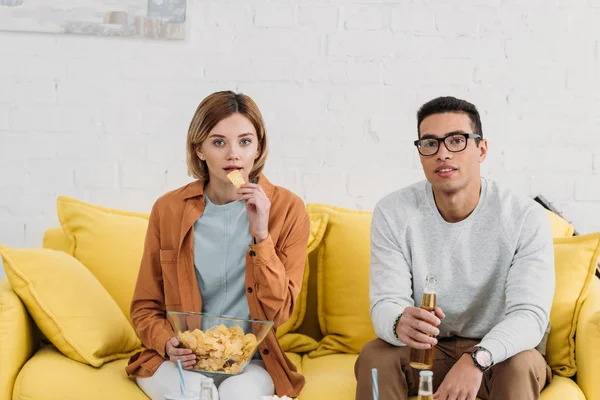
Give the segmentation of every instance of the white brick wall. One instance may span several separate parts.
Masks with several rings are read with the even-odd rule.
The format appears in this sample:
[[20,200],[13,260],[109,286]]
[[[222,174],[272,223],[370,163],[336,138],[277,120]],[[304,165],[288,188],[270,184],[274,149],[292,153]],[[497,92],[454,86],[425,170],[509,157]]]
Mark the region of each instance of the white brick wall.
[[600,3],[595,0],[564,1],[470,0],[450,4],[446,1],[355,0],[287,1],[191,0],[187,40],[170,42],[75,36],[0,32],[0,242],[12,246],[40,246],[43,230],[56,225],[55,196],[65,194],[106,206],[148,212],[157,195],[190,181],[186,174],[184,146],[188,123],[199,101],[214,90],[230,89],[244,91],[259,103],[267,120],[272,149],[266,171],[275,183],[288,187],[309,202],[322,202],[369,210],[385,193],[423,178],[414,148],[415,112],[420,104],[438,95],[457,95],[474,102],[480,109],[491,152],[483,171],[526,195],[544,194],[583,232],[600,230]]

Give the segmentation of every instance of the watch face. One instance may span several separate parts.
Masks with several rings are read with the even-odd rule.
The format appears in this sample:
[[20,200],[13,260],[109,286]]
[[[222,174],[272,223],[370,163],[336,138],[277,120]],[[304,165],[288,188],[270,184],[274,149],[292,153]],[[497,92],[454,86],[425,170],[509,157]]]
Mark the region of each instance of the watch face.
[[485,351],[481,351],[481,350],[476,352],[475,356],[477,361],[482,367],[486,368],[490,366],[491,362],[491,360],[489,354]]

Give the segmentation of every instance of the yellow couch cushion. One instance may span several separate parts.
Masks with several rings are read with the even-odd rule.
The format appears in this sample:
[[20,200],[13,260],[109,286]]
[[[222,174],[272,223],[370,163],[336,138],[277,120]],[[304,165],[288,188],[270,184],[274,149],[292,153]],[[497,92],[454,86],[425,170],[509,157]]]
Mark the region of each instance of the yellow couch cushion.
[[[551,384],[545,387],[540,396],[540,400],[586,400],[584,395],[575,382],[568,378],[564,378],[559,376],[555,376],[552,381]],[[418,397],[410,397],[410,400],[418,400]]]
[[354,400],[356,391],[356,381],[354,373],[354,365],[358,356],[357,354],[333,354],[314,358],[305,355],[302,359],[302,372],[306,379],[306,384],[299,397],[299,400]]
[[372,213],[345,209],[331,206],[316,204],[307,204],[308,213],[325,213],[329,215],[329,219],[323,240],[319,249],[317,266],[318,304],[319,323],[323,336],[318,348],[309,354],[312,358],[334,353],[359,353],[364,344],[375,337],[369,313],[369,287],[370,227]]
[[[570,379],[557,376],[555,376],[552,381],[542,392],[540,396],[540,400],[586,400],[584,395],[575,382]],[[418,400],[418,397],[410,397],[410,400]]]
[[45,248],[62,251],[72,255],[73,247],[73,243],[71,239],[64,230],[60,227],[46,229],[44,233],[43,240],[43,248]]
[[573,236],[574,231],[574,227],[567,221],[563,218],[551,211],[546,210],[549,215],[551,224],[552,234],[553,238],[560,238],[569,237]]
[[600,371],[600,279],[593,278],[590,287],[588,295],[581,308],[579,317],[577,321],[576,342],[577,378],[578,385],[586,395],[591,397],[591,394],[600,394],[600,379],[598,379],[598,371]]
[[[302,359],[302,372],[306,378],[306,384],[298,400],[354,400],[356,391],[356,380],[354,374],[354,365],[358,356],[353,354],[335,354],[315,358],[311,358],[305,355]],[[541,393],[540,400],[585,400],[585,396],[573,380],[555,375],[551,384],[546,387]],[[417,396],[409,398],[411,400],[417,400]]]
[[0,280],[0,399],[11,399],[14,383],[21,368],[30,357],[37,349],[39,345],[39,333],[28,313],[24,305],[12,288],[7,279]]
[[285,354],[296,367],[298,372],[302,374],[302,356],[298,354],[289,352],[286,352]]
[[574,338],[578,319],[581,306],[586,298],[591,281],[594,277],[597,262],[600,255],[600,232],[586,235],[554,239],[556,287],[550,317],[551,330],[547,341],[547,356],[549,364],[557,375],[568,377],[573,376],[577,369],[575,359],[575,345]]
[[61,355],[55,348],[48,346],[36,353],[24,366],[16,381],[13,400],[50,400],[73,399],[98,400],[118,399],[135,400],[148,400],[143,391],[139,389],[134,380],[127,377],[125,370],[127,359],[118,360],[105,364],[99,368],[94,368],[69,359]]
[[306,353],[315,350],[318,346],[318,342],[313,338],[304,334],[298,333],[290,332],[278,338],[278,339],[281,346],[283,350],[287,352],[300,353]]
[[574,381],[568,378],[558,376],[554,376],[550,385],[546,386],[541,393],[540,400],[587,400],[584,394]]
[[[309,277],[310,269],[307,256],[305,263],[304,275],[303,276],[302,288],[298,296],[293,313],[289,320],[278,327],[276,333],[278,338],[280,338],[289,332],[293,332],[301,326],[306,311],[307,295],[307,285]],[[307,255],[315,249],[320,243],[323,237],[327,224],[328,218],[327,214],[321,214],[309,214],[310,222],[310,232],[307,247]],[[287,350],[284,346],[284,350]]]
[[70,198],[61,196],[57,201],[58,217],[62,227],[69,237],[72,243],[71,254],[89,269],[116,302],[123,313],[129,320],[130,312],[130,305],[138,274],[148,222],[148,215],[109,209],[93,205]]
[[98,367],[109,361],[130,356],[141,344],[135,332],[114,301],[93,276],[78,260],[63,252],[46,249],[11,249],[0,245],[0,251],[7,277],[12,287],[26,307],[39,329],[60,351],[71,359]]

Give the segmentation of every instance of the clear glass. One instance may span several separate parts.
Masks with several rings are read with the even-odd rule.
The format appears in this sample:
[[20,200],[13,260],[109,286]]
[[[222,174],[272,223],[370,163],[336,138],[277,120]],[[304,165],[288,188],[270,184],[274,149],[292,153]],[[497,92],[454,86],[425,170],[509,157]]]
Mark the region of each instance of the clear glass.
[[212,379],[208,378],[201,381],[200,395],[199,400],[215,400],[213,396],[213,388],[214,384]]
[[419,400],[433,400],[433,388],[432,379],[433,373],[430,371],[421,371],[420,374],[419,384],[418,397]]
[[182,347],[192,349],[197,357],[197,362],[192,371],[199,372],[207,376],[230,376],[242,373],[273,326],[273,322],[267,321],[214,316],[203,313],[194,313],[167,311],[167,317],[179,339]]
[[[426,280],[424,287],[424,293],[427,294],[436,294],[436,290],[437,278],[435,275],[427,275]],[[435,308],[435,301],[433,305]]]
[[174,393],[165,395],[165,400],[198,400],[199,398],[198,392],[187,392],[184,394],[178,393]]
[[[410,364],[412,368],[419,369],[429,370],[433,368],[433,364],[435,349],[435,345],[431,345],[430,349],[417,349],[411,348],[410,355]],[[436,300],[436,289],[437,279],[435,275],[427,275],[422,297],[421,308],[435,314]]]

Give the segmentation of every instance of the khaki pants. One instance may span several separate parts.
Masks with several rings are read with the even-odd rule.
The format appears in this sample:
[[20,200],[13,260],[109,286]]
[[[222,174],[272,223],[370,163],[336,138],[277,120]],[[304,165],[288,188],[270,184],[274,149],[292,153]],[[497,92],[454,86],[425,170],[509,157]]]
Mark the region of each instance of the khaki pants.
[[[379,400],[406,400],[411,396],[417,396],[420,371],[409,366],[410,348],[394,346],[378,338],[364,345],[355,365],[355,373],[357,380],[356,400],[372,400],[372,368],[378,369]],[[488,369],[484,374],[477,397],[484,400],[528,400],[539,399],[540,392],[552,378],[552,372],[542,355],[536,350],[526,350]],[[452,337],[439,339],[435,349],[433,373],[433,389],[435,393],[448,372],[467,349],[479,343],[479,340]]]

